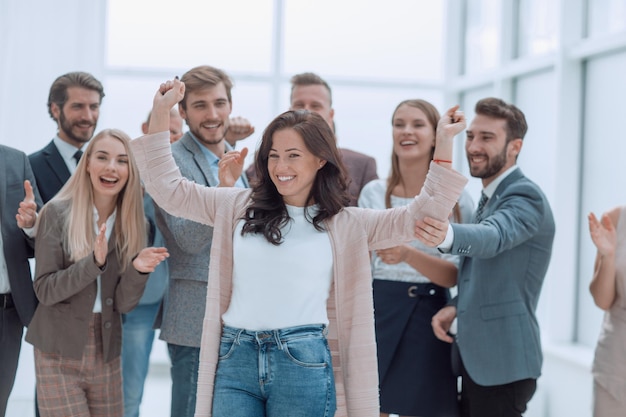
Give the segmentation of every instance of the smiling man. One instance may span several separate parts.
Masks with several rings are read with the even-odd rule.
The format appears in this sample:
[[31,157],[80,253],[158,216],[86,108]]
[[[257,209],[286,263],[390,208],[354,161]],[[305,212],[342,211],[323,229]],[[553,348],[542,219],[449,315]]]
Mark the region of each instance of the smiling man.
[[[195,409],[199,358],[202,330],[206,301],[208,274],[213,228],[196,222],[172,216],[157,206],[154,211],[158,228],[162,233],[171,256],[168,260],[169,272],[169,286],[164,302],[160,338],[167,342],[171,363],[172,390],[171,417],[193,417]],[[228,141],[236,142],[255,131],[247,122],[237,128],[237,120],[230,119],[232,108],[232,81],[224,71],[210,66],[198,66],[185,73],[181,79],[186,85],[185,95],[177,107],[189,130],[179,140],[172,144],[172,154],[183,176],[199,184],[215,187],[219,185],[218,163],[223,155],[232,148]],[[247,187],[249,182],[243,174],[234,186]]]
[[[472,224],[450,224],[445,241],[439,247],[442,251],[461,256],[458,275],[458,296],[432,317],[432,325],[436,336],[441,340],[455,344],[452,355],[457,361],[462,378],[461,417],[521,417],[536,389],[537,380],[541,374],[542,356],[539,325],[536,315],[538,300],[550,260],[555,231],[555,223],[548,200],[538,185],[524,175],[516,163],[528,127],[524,114],[515,106],[496,98],[484,98],[475,105],[475,117],[467,131],[465,147],[471,175],[482,180],[483,190]],[[458,323],[456,336],[452,337],[448,332],[455,317]]]
[[41,197],[44,203],[50,200],[61,188],[75,170],[81,155],[83,146],[92,138],[98,121],[101,102],[105,94],[101,83],[89,73],[83,72],[71,72],[58,77],[53,83],[50,89],[48,101],[48,111],[51,118],[57,123],[58,133],[47,146],[29,156],[30,163],[37,182]]

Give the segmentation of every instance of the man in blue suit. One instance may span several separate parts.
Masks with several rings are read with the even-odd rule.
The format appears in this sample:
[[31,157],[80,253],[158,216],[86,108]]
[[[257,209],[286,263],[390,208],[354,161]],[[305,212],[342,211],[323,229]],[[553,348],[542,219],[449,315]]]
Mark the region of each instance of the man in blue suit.
[[[36,209],[42,205],[31,168],[27,156],[22,152],[15,149],[0,145],[0,417],[5,417],[8,398],[13,386],[16,374],[24,327],[29,325],[37,305],[37,299],[33,289],[29,258],[33,257],[34,242],[32,238]],[[30,214],[25,213],[28,204]],[[24,184],[27,179],[31,184]]]
[[[457,345],[462,379],[461,407],[463,417],[520,417],[525,410],[536,389],[536,380],[541,375],[542,357],[539,327],[535,313],[541,289],[550,259],[555,229],[554,221],[548,201],[540,188],[526,177],[516,163],[527,127],[524,115],[517,107],[495,98],[486,98],[478,102],[475,110],[476,116],[467,131],[466,150],[471,176],[482,179],[483,190],[473,224],[439,225],[448,234],[439,248],[443,251],[462,256],[458,277],[458,296],[436,314],[431,321],[437,338]],[[453,340],[448,332],[455,316],[457,320],[457,333]]]
[[92,138],[98,121],[100,106],[104,93],[102,84],[89,73],[81,72],[71,72],[58,77],[51,86],[48,99],[48,111],[50,116],[57,124],[57,134],[47,146],[29,156],[31,166],[35,176],[43,202],[49,201],[64,185],[75,170],[82,153],[83,146]]

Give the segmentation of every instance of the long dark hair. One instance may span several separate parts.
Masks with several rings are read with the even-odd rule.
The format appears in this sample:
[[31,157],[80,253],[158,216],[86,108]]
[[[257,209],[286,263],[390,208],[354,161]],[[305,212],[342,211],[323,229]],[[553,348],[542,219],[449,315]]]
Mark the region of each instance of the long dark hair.
[[323,221],[333,216],[349,204],[345,171],[332,130],[321,116],[305,110],[284,112],[275,118],[264,131],[261,142],[255,157],[256,181],[253,185],[252,201],[244,216],[245,223],[242,230],[242,236],[248,233],[263,234],[267,241],[275,245],[281,244],[283,240],[281,230],[288,222],[290,218],[283,199],[272,181],[268,168],[269,153],[273,145],[273,136],[278,130],[291,129],[300,135],[309,151],[318,158],[326,161],[325,165],[319,170],[309,193],[308,200],[317,204],[319,209],[313,217],[309,213],[308,208],[304,208],[306,217],[318,231],[324,230]]

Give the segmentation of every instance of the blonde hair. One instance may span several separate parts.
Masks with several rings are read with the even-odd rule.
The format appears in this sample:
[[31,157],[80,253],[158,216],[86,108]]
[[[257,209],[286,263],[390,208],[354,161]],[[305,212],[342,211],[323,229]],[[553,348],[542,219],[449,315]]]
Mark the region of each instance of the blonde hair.
[[[51,201],[63,201],[68,203],[63,214],[64,230],[67,234],[63,240],[65,249],[70,255],[70,259],[75,262],[93,252],[94,243],[97,236],[94,229],[94,196],[90,175],[87,171],[87,164],[96,143],[104,138],[111,138],[119,140],[123,144],[128,155],[128,164],[129,176],[126,184],[117,196],[116,207],[117,211],[113,233],[115,237],[116,251],[121,267],[120,273],[124,271],[131,261],[146,244],[147,233],[139,171],[134,161],[130,147],[130,137],[119,129],[105,129],[96,135],[89,143],[74,173],[63,187]],[[42,210],[46,210],[47,204]]]

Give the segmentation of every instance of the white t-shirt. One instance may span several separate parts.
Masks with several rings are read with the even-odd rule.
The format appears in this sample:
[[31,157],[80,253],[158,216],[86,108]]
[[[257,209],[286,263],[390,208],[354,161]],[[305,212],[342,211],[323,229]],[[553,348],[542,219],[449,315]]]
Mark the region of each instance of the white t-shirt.
[[[234,231],[233,246],[233,287],[230,305],[222,318],[225,325],[232,327],[255,331],[277,329],[310,324],[328,324],[326,305],[332,280],[333,270],[333,254],[328,233],[317,231],[311,222],[306,219],[302,207],[286,206],[291,220],[283,229],[283,243],[277,246],[269,243],[262,234],[248,234],[240,236],[244,221],[239,221]],[[310,215],[315,215],[315,206],[309,208]]]

